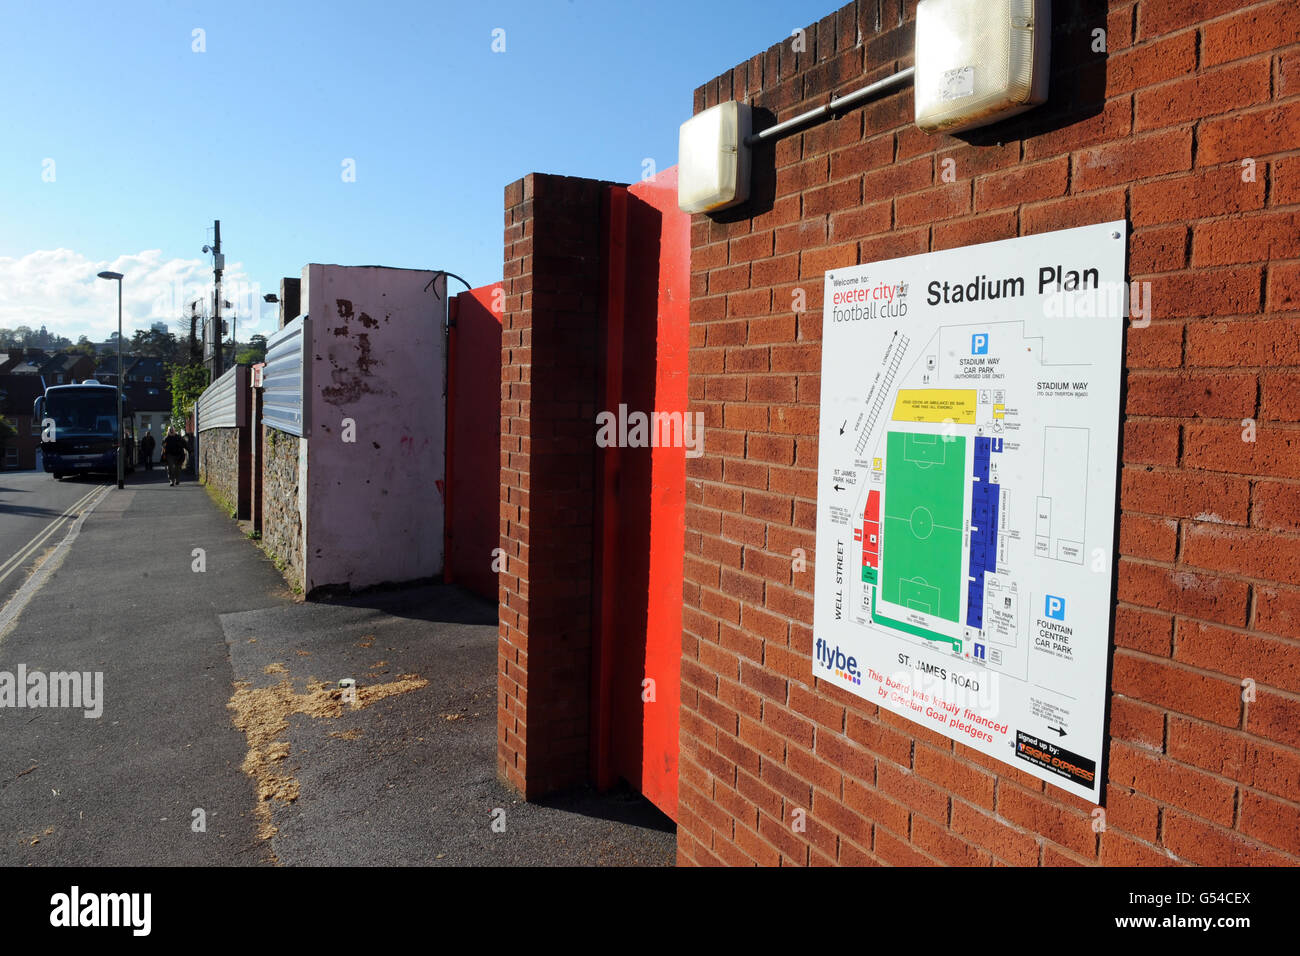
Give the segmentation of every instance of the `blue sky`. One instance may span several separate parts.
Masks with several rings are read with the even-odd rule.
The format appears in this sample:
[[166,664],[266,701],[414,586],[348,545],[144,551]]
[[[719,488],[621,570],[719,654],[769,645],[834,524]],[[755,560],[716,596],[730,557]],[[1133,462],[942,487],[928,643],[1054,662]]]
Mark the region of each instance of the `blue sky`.
[[[126,274],[127,328],[172,310],[182,284],[205,282],[212,264],[200,251],[218,217],[231,278],[272,291],[309,261],[450,269],[480,286],[501,277],[503,187],[533,170],[635,182],[647,157],[660,169],[676,163],[677,126],[690,115],[694,87],[839,7],[837,0],[676,0],[655,4],[552,0],[529,2],[343,2],[103,3],[7,0],[0,35],[4,149],[0,151],[0,327],[45,324],[63,334],[105,333],[115,318],[115,293],[93,273],[113,266]],[[493,30],[504,29],[505,53],[492,52]],[[355,160],[355,182],[343,182],[344,160]],[[194,52],[197,29],[206,51]]]

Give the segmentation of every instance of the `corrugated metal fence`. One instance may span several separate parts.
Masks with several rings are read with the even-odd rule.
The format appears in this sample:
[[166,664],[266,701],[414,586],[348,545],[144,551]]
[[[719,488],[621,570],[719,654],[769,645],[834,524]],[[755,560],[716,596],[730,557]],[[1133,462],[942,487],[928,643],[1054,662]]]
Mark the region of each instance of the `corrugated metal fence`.
[[300,437],[304,435],[308,426],[303,398],[305,390],[304,359],[304,343],[307,339],[309,317],[303,314],[268,338],[267,353],[262,377],[263,389],[263,422],[269,426]]
[[248,426],[248,366],[234,366],[221,376],[206,389],[196,402],[196,431],[200,433],[208,429]]

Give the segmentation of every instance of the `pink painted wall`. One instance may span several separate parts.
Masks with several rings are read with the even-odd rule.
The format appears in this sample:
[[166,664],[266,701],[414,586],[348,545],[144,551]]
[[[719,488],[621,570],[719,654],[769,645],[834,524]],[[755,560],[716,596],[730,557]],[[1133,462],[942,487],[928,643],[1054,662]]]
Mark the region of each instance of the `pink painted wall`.
[[[444,321],[445,280],[440,278],[427,290],[433,271],[311,264],[302,271],[302,304],[310,319],[307,468],[304,589],[309,593],[322,586],[343,585],[356,589],[378,584],[431,578],[443,573],[444,505],[440,487],[445,474]],[[346,419],[353,420],[356,440],[349,442]]]

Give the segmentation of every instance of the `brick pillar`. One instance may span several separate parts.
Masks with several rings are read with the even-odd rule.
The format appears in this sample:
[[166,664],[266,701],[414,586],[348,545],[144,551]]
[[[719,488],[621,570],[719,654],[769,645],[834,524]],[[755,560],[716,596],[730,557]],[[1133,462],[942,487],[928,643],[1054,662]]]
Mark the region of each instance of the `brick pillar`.
[[501,544],[506,560],[499,579],[499,658],[498,775],[529,798],[584,783],[588,777],[592,612],[595,438],[601,268],[601,204],[609,183],[534,173],[507,187],[502,339],[501,424]]

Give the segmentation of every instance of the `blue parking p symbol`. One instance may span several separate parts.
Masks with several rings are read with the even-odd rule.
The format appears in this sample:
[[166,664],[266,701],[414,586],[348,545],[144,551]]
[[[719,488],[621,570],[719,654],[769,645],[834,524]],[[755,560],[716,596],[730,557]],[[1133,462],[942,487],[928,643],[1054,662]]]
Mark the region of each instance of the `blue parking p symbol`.
[[971,355],[980,355],[987,354],[988,350],[988,337],[987,333],[978,333],[972,335]]
[[1057,620],[1064,620],[1065,614],[1065,602],[1063,598],[1048,594],[1050,595],[1046,595],[1045,606],[1045,616]]

